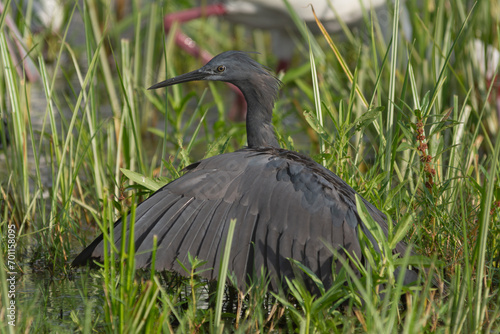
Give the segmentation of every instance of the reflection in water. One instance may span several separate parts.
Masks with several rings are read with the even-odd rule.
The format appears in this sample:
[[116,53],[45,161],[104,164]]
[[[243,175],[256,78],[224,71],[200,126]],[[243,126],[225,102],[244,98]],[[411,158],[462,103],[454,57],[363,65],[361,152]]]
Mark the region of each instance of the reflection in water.
[[[53,278],[47,270],[33,270],[34,265],[30,266],[24,266],[25,274],[18,277],[16,288],[19,308],[18,321],[25,324],[34,332],[73,332],[77,324],[72,320],[72,311],[82,320],[85,318],[85,305],[93,305],[93,313],[98,312],[102,314],[102,304],[103,292],[102,283],[86,270],[79,271],[70,279],[62,275]],[[91,317],[95,318],[96,314]]]

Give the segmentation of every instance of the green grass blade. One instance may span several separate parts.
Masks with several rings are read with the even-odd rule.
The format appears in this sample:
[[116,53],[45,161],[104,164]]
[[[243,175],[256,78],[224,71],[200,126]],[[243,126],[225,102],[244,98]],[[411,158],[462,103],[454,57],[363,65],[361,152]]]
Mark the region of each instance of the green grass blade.
[[221,326],[222,304],[223,304],[224,288],[227,278],[227,274],[231,249],[235,227],[237,222],[236,219],[231,219],[227,235],[225,247],[222,260],[220,266],[218,279],[217,292],[216,306],[215,313],[215,328],[218,333],[222,333],[223,327]]

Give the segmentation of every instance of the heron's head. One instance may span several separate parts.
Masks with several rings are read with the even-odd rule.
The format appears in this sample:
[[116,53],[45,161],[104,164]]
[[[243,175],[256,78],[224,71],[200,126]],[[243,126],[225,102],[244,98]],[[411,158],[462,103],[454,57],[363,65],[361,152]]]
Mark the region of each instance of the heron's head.
[[226,51],[214,57],[204,66],[197,70],[171,78],[152,86],[148,89],[154,89],[191,81],[207,80],[214,81],[223,81],[233,83],[241,89],[243,89],[247,86],[257,86],[261,84],[267,84],[274,83],[278,89],[280,81],[263,66],[248,56],[248,53],[240,51]]

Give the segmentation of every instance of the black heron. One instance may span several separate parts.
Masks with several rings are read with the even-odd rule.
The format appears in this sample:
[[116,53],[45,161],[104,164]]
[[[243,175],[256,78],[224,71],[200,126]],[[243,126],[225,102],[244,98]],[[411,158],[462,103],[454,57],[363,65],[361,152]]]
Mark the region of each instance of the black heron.
[[[340,270],[341,262],[335,259],[328,247],[353,253],[362,258],[357,227],[361,228],[377,247],[371,234],[358,216],[354,190],[334,173],[304,155],[280,148],[271,122],[273,107],[281,82],[246,53],[238,51],[227,51],[215,57],[200,69],[166,80],[149,88],[153,89],[196,80],[226,81],[233,84],[241,90],[247,102],[246,126],[248,147],[229,153],[214,156],[188,166],[184,175],[161,188],[136,208],[135,228],[136,267],[142,268],[150,267],[152,260],[151,250],[154,236],[158,238],[156,269],[185,273],[176,260],[188,266],[188,253],[208,262],[201,268],[214,268],[201,273],[206,279],[216,279],[229,225],[231,219],[237,219],[230,255],[229,269],[237,279],[239,289],[244,290],[248,278],[265,268],[271,277],[271,288],[276,291],[282,277],[294,278],[294,269],[288,258],[292,258],[308,267],[329,287],[332,283],[332,264]],[[103,236],[101,235],[75,258],[73,265],[81,265],[92,259],[103,260]],[[385,215],[373,205],[363,199],[368,211],[387,234],[388,228]],[[115,222],[115,244],[120,245],[123,220]],[[407,270],[405,282],[416,280],[416,273]],[[394,251],[404,255],[407,246],[400,242]]]

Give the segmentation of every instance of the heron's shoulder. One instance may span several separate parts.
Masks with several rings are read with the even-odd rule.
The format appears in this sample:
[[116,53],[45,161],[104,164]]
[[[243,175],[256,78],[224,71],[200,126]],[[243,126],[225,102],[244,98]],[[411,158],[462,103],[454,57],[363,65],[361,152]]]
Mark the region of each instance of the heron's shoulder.
[[341,178],[331,171],[304,154],[280,148],[257,148],[253,150],[255,156],[260,154],[267,157],[271,165],[277,167],[278,169],[287,168],[291,174],[313,174],[325,180],[329,183],[335,186],[340,186],[346,189],[352,189]]
[[250,148],[246,147],[236,151],[215,156],[202,160],[185,168],[186,171],[207,170],[224,170],[228,171],[245,170],[251,170],[272,171],[282,175],[284,171],[290,176],[299,176],[308,178],[308,175],[313,175],[331,184],[342,187],[347,186],[344,181],[335,174],[323,166],[319,164],[307,156],[297,152],[275,147],[266,147]]
[[292,172],[300,170],[304,168],[316,173],[328,176],[331,172],[310,158],[300,153],[280,148],[268,147],[250,148],[246,147],[236,151],[222,154],[207,158],[192,164],[186,167],[184,171],[189,171],[201,169],[221,168],[225,169],[248,168],[260,168],[262,164],[278,168],[292,168]]

